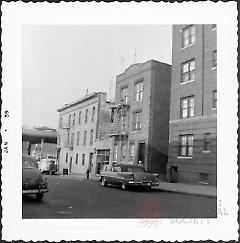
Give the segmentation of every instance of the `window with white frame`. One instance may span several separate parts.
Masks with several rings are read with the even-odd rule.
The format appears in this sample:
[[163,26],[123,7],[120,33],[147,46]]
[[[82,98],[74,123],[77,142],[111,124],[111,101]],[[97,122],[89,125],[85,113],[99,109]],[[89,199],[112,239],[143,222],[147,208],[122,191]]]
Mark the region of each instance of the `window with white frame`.
[[187,97],[181,98],[180,103],[180,117],[182,118],[186,118],[193,117],[194,115],[194,96],[191,96]]
[[85,154],[82,154],[82,165],[86,164],[85,163]]
[[81,111],[79,111],[78,124],[81,124]]
[[71,136],[71,146],[75,145],[74,144],[74,133],[72,133]]
[[72,124],[74,127],[75,123],[75,112],[73,115],[73,119]]
[[113,161],[117,161],[117,144],[114,144],[113,147]]
[[77,132],[77,139],[76,144],[79,145],[80,137],[80,132]]
[[121,146],[121,161],[124,162],[126,157],[126,145],[124,142]]
[[122,131],[125,132],[126,130],[126,114],[122,114],[121,119]]
[[182,63],[182,68],[181,79],[181,83],[192,81],[196,80],[195,79],[195,59],[192,59],[186,62]]
[[134,143],[130,143],[129,148],[129,160],[131,163],[134,159]]
[[71,124],[71,115],[69,115],[68,125],[70,128]]
[[133,125],[132,130],[135,131],[140,131],[141,129],[141,120],[142,112],[140,111],[133,113]]
[[92,129],[90,132],[90,145],[94,144],[93,143],[93,135],[94,131]]
[[125,103],[129,102],[128,101],[128,87],[125,87],[121,89],[121,101]]
[[83,145],[86,145],[87,135],[87,131],[84,131],[84,134]]
[[217,66],[217,50],[214,50],[212,53],[212,68],[216,68]]
[[210,133],[205,133],[204,136],[204,146],[203,150],[206,151],[210,151]]
[[137,101],[142,101],[143,97],[143,81],[142,81],[135,83],[134,88],[134,100]]
[[212,93],[213,98],[212,105],[213,109],[216,109],[217,107],[217,92],[215,89]]
[[78,153],[76,153],[76,157],[75,164],[78,164]]
[[182,46],[183,48],[193,44],[195,43],[195,38],[196,40],[195,33],[195,25],[191,25],[189,26],[188,26],[182,30]]
[[193,135],[191,134],[187,134],[189,135],[180,135],[179,138],[179,156],[186,157],[192,157],[193,153]]
[[95,107],[93,107],[92,110],[92,121],[94,121],[95,113]]
[[85,114],[85,124],[88,120],[88,109],[86,109]]

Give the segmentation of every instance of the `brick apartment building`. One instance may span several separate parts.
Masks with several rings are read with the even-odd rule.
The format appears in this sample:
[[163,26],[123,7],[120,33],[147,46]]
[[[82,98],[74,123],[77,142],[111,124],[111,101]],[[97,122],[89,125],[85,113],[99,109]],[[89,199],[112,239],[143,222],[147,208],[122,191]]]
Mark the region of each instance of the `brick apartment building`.
[[197,184],[198,183],[216,185],[217,175],[216,177],[217,161],[217,36],[216,25],[177,25],[173,26],[172,61],[171,101],[170,103],[169,152],[168,164],[167,168],[168,172],[168,179],[172,182],[180,182]]
[[58,146],[60,171],[67,168],[69,172],[82,173],[86,173],[88,168],[92,174],[99,173],[100,168],[105,164],[109,164],[110,146],[109,134],[111,129],[110,107],[114,104],[106,100],[106,93],[102,92],[94,93],[84,96],[84,97],[69,104],[67,104],[57,110],[59,113]]
[[113,129],[110,135],[111,141],[111,148],[110,163],[126,163],[137,164],[141,160],[146,170],[165,174],[168,155],[168,140],[170,99],[171,65],[152,60],[139,64],[134,64],[127,68],[124,73],[117,76],[116,81],[115,104],[112,108]]

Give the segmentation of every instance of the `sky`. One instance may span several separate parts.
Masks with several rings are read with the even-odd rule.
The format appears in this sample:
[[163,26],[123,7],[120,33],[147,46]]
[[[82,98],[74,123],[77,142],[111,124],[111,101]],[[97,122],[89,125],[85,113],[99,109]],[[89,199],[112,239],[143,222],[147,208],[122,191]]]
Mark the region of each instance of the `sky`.
[[[25,25],[23,28],[23,70],[22,93],[23,126],[31,127],[42,126],[47,126],[53,128],[57,128],[58,122],[58,113],[56,109],[64,105],[84,96],[88,88],[88,93],[103,91],[107,92],[109,100],[114,98],[116,76],[135,62],[145,62],[152,59],[171,64],[172,42],[172,25]],[[121,57],[123,57],[123,66]]]

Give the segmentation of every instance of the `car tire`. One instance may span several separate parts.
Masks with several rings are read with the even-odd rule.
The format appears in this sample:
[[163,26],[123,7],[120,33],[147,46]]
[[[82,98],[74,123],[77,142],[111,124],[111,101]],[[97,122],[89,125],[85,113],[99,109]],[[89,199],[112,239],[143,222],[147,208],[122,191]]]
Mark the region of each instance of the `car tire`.
[[42,193],[37,193],[36,196],[37,201],[42,201],[43,197],[44,194]]
[[122,190],[126,190],[126,184],[123,182],[121,185]]
[[106,180],[105,177],[102,177],[101,181],[101,185],[105,187],[106,186],[107,186]]

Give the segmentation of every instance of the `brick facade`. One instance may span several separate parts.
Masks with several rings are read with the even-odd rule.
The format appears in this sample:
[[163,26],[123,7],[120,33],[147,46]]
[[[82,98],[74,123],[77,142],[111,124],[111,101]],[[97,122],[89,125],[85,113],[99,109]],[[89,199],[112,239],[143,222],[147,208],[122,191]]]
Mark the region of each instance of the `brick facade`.
[[[183,25],[175,25],[173,28],[173,55],[172,72],[171,91],[170,112],[169,135],[169,154],[167,170],[168,174],[168,179],[172,181],[192,183],[200,183],[216,185],[217,139],[217,113],[216,109],[213,105],[213,92],[217,90],[217,78],[216,67],[213,66],[213,52],[216,51],[216,28],[213,28],[212,25],[193,25],[195,29],[195,42],[187,46],[182,46],[184,31],[189,26]],[[193,136],[193,152],[191,156],[182,156],[180,149],[180,136],[190,135],[189,134]],[[194,80],[186,82],[182,82],[183,78],[183,65],[190,60],[195,60]],[[185,109],[181,101],[183,99],[187,97],[194,97],[194,108],[190,117],[181,118],[181,109]],[[208,143],[209,149],[204,152],[205,137],[207,133],[208,137]]]
[[[154,60],[151,60],[141,64],[133,64],[121,74],[117,76],[116,81],[115,106],[113,109],[114,113],[113,130],[111,136],[112,146],[110,158],[110,163],[127,163],[138,164],[139,161],[142,161],[146,170],[161,173],[165,173],[167,160],[168,148],[168,133],[169,111],[170,84],[171,76],[171,66]],[[127,87],[127,102],[125,102],[121,96],[121,90]],[[135,96],[136,91],[141,85],[141,81],[143,86],[142,94],[137,98]],[[135,123],[136,117],[140,117],[140,128]],[[142,95],[142,99],[136,101],[140,96]],[[117,150],[116,155],[114,155],[116,148]],[[123,131],[123,124],[125,129]]]

